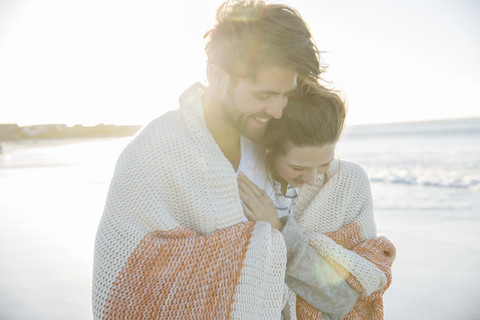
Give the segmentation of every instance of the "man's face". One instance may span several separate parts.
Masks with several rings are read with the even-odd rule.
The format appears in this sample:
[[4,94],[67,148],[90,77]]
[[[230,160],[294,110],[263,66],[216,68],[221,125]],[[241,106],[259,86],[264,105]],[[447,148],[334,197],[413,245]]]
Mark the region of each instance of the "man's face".
[[257,143],[262,137],[268,121],[273,118],[279,119],[282,115],[282,111],[287,104],[289,94],[295,90],[296,86],[297,73],[281,66],[267,66],[259,69],[254,80],[248,78],[239,80],[237,85],[231,89],[227,93],[223,101],[223,107],[228,123],[234,127],[240,134]]

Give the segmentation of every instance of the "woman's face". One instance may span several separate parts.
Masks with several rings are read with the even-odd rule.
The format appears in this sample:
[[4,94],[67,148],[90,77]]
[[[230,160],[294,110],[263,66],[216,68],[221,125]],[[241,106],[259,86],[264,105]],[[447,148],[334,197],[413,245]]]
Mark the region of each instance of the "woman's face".
[[274,163],[276,170],[280,176],[288,182],[292,187],[300,187],[306,183],[309,185],[314,185],[317,174],[327,172],[331,162],[334,158],[336,143],[332,144],[327,144],[321,147],[302,147],[292,146],[287,151],[287,155],[279,157]]

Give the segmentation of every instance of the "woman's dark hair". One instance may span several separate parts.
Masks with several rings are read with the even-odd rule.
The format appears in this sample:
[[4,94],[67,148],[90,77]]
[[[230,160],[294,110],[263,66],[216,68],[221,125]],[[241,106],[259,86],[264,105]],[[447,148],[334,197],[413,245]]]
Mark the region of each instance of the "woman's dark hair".
[[273,164],[278,157],[287,155],[288,151],[292,146],[303,147],[308,146],[321,147],[327,144],[332,144],[337,142],[340,138],[344,129],[347,110],[345,101],[334,91],[317,84],[313,86],[309,85],[304,85],[298,93],[290,97],[287,106],[283,111],[281,119],[271,119],[268,124],[263,139],[264,147],[268,150],[267,155],[270,168],[274,169]]

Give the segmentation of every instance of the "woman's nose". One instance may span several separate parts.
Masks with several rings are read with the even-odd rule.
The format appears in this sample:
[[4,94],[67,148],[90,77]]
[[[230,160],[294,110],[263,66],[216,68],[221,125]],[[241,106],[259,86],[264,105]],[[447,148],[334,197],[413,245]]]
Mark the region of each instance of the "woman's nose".
[[315,170],[310,170],[305,177],[305,181],[308,185],[313,186],[315,183],[317,171],[314,169]]

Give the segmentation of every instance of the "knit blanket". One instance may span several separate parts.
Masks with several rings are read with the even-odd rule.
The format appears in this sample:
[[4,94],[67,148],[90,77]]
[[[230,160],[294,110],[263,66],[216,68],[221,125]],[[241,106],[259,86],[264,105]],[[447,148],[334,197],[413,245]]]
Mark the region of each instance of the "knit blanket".
[[[158,231],[147,235],[136,248],[110,290],[105,306],[103,319],[219,319],[278,319],[281,309],[283,281],[281,273],[273,274],[282,263],[276,252],[263,252],[273,250],[276,246],[268,240],[269,227],[265,224],[256,224],[250,222],[240,224],[210,235],[201,236],[189,228],[181,227],[166,232]],[[258,286],[251,282],[252,278],[256,278],[257,283],[268,282],[268,287]],[[245,268],[245,262],[252,265]]]
[[283,235],[266,223],[242,223],[243,215],[235,172],[206,127],[201,102],[202,85],[196,83],[181,96],[179,108],[156,119],[141,131],[125,149],[118,160],[108,193],[105,209],[96,235],[92,287],[92,309],[95,320],[109,319],[279,319],[283,305],[286,258],[286,247]]
[[[357,223],[351,223],[340,230],[326,234],[330,238],[343,247],[375,264],[385,275],[387,282],[385,286],[367,296],[361,296],[357,301],[353,308],[343,319],[346,320],[379,320],[384,319],[383,299],[383,295],[390,285],[392,280],[392,274],[391,270],[396,254],[396,249],[392,243],[383,235],[372,239],[366,240],[362,239],[361,226]],[[300,296],[296,295],[296,318],[300,320],[321,319],[322,312],[312,307],[304,300]],[[362,286],[355,276],[325,252],[321,255],[344,277],[347,282],[359,292],[363,291]],[[314,241],[312,241],[311,245],[315,246]]]
[[[180,108],[157,118],[139,133],[122,153],[117,163],[108,194],[104,212],[96,235],[92,287],[92,309],[95,320],[110,319],[279,319],[285,300],[285,276],[287,251],[284,236],[265,222],[243,223],[243,215],[235,172],[206,127],[201,102],[202,85],[196,83],[180,96]],[[340,191],[330,188],[331,192],[319,192],[315,187],[302,189],[294,215],[303,231],[311,237],[313,247],[344,267],[360,283],[365,297],[386,285],[385,275],[372,263],[352,251],[337,244],[324,234],[341,229],[347,222],[358,221],[362,227],[362,240],[373,239],[377,234],[368,219],[354,219],[360,211],[360,218],[371,209],[349,186],[354,179],[345,179],[340,175]],[[369,185],[359,185],[362,194],[370,194]],[[325,204],[320,213],[316,209],[320,208],[316,201]],[[318,217],[335,217],[323,222]],[[347,205],[347,217],[341,213]],[[319,221],[327,228],[318,228]],[[355,267],[348,267],[352,261]]]
[[[104,309],[103,320],[126,319],[245,319],[249,318],[278,319],[283,293],[282,279],[278,276],[276,282],[261,296],[252,291],[241,292],[249,288],[241,283],[247,281],[249,268],[244,268],[246,259],[255,264],[256,272],[250,275],[262,283],[262,273],[268,279],[268,269],[274,270],[281,261],[275,259],[275,252],[270,253],[270,259],[253,261],[249,255],[249,250],[269,250],[273,249],[266,236],[271,229],[264,223],[242,223],[210,235],[201,236],[189,228],[181,227],[168,231],[158,231],[148,234],[136,248],[110,290]],[[352,320],[371,319],[383,319],[382,295],[391,282],[391,266],[395,252],[393,245],[383,236],[359,243],[358,225],[351,224],[341,230],[328,234],[335,242],[373,262],[384,271],[389,281],[385,288],[357,301],[353,309],[344,319]],[[296,306],[297,319],[321,319],[321,313],[297,295]],[[356,279],[338,263],[330,261],[352,286],[361,289]],[[263,241],[259,242],[253,239],[262,233]],[[267,303],[258,297],[266,299]]]
[[[377,235],[373,211],[373,205],[368,176],[361,166],[350,161],[335,159],[326,173],[318,176],[315,185],[302,187],[292,212],[292,217],[284,228],[287,246],[294,247],[305,237],[311,250],[321,256],[354,288],[362,294],[355,305],[345,319],[383,319],[383,294],[391,282],[391,267],[395,257],[395,247],[386,237]],[[319,319],[322,314],[295,293],[302,294],[302,288],[294,281],[289,280],[296,277],[302,281],[307,281],[310,286],[315,286],[316,279],[314,275],[316,271],[315,266],[298,270],[296,265],[291,270],[287,261],[287,284],[291,287],[288,300],[289,312],[286,316],[290,319]],[[305,300],[311,294],[306,290]]]

